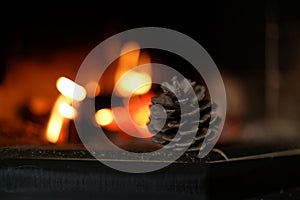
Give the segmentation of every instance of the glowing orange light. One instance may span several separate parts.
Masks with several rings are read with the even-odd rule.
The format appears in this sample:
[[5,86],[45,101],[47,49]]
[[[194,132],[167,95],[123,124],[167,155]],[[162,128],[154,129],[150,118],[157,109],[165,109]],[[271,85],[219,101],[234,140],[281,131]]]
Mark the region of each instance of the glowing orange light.
[[114,118],[113,119],[113,114],[111,110],[109,109],[101,109],[97,111],[95,115],[95,121],[96,121],[98,125],[102,126],[106,126],[112,123]]
[[48,114],[51,109],[50,104],[46,98],[36,97],[34,97],[29,103],[29,110],[33,113],[37,115],[43,115]]
[[66,98],[62,96],[60,96],[56,101],[53,107],[47,127],[46,132],[46,138],[49,142],[54,143],[56,143],[58,140],[63,127],[64,119],[64,118],[59,112],[59,107],[61,103],[65,103],[66,102]]
[[86,96],[86,92],[84,88],[76,83],[69,79],[64,77],[61,77],[57,80],[56,85],[57,89],[59,90],[61,94],[68,98],[73,99],[77,101],[82,101]]
[[64,117],[70,119],[74,119],[76,115],[76,109],[72,106],[65,102],[61,102],[59,105],[58,110],[59,108],[59,113]]
[[144,138],[148,138],[153,136],[153,134],[149,132],[148,127],[147,129],[147,124],[149,120],[150,113],[150,109],[149,107],[151,103],[151,98],[155,95],[152,93],[148,93],[144,95],[132,97],[129,102],[129,107],[130,115],[132,119],[136,124],[134,125],[136,130],[136,135],[137,133],[138,137]]
[[73,119],[76,115],[76,110],[71,104],[72,100],[81,101],[86,97],[86,93],[85,89],[71,80],[64,77],[60,77],[56,82],[56,86],[59,91],[62,95],[58,97],[52,109],[50,117],[47,125],[46,134],[46,138],[49,142],[53,143],[57,143],[60,137],[64,137],[67,133],[66,127],[67,127],[69,123],[68,119]]
[[150,55],[140,52],[140,47],[137,43],[133,42],[127,42],[123,47],[121,51],[123,53],[127,52],[130,49],[137,49],[119,57],[118,67],[115,76],[116,91],[118,95],[125,97],[129,97],[132,95],[139,95],[147,93],[150,90],[152,82],[151,75],[151,65],[142,68],[137,68],[133,70],[131,69],[137,66],[143,64],[150,63]]
[[123,74],[132,68],[136,66],[137,66],[139,60],[140,52],[140,45],[135,42],[128,42],[122,47],[121,52],[122,53],[124,53],[130,49],[138,49],[120,57],[118,62],[118,66],[117,70],[115,74],[115,84],[120,79]]
[[117,91],[119,94],[120,95],[124,97],[129,97],[134,94],[137,95],[139,95],[147,93],[151,88],[151,78],[148,74],[144,73],[137,72],[133,71],[128,71],[130,72],[125,73],[120,79],[117,85]]
[[140,136],[140,137],[144,138],[148,138],[153,136],[152,132],[151,134],[147,127],[147,124],[149,121],[150,112],[149,105],[146,104],[142,106],[133,114],[133,119],[138,126],[136,126],[136,128]]
[[139,108],[137,111],[138,112],[135,112],[133,116],[133,120],[140,126],[143,127],[147,127],[147,122],[148,124],[150,114],[150,110],[148,105],[144,105],[144,106]]

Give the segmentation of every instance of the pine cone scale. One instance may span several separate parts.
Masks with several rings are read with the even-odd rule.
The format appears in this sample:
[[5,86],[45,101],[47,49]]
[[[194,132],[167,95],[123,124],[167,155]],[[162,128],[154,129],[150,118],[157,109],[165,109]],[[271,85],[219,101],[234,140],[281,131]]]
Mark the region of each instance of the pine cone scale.
[[[157,96],[159,97],[152,98],[152,104],[150,108],[151,112],[150,119],[148,126],[150,131],[155,127],[163,127],[157,134],[152,137],[152,141],[175,151],[180,151],[186,148],[190,151],[200,151],[205,148],[204,140],[213,141],[216,137],[217,129],[208,129],[208,127],[217,125],[218,117],[215,113],[212,113],[212,102],[208,100],[205,100],[206,96],[206,91],[205,87],[194,82],[188,81],[184,79],[180,81],[175,77],[172,77],[171,83],[167,82],[163,83],[161,87],[163,92]],[[200,119],[194,120],[190,120],[195,118],[198,114]],[[191,137],[196,131],[196,135],[193,139]],[[164,125],[159,122],[160,120],[166,123]],[[151,108],[153,107],[159,107],[152,110]],[[173,145],[168,145],[171,141]]]

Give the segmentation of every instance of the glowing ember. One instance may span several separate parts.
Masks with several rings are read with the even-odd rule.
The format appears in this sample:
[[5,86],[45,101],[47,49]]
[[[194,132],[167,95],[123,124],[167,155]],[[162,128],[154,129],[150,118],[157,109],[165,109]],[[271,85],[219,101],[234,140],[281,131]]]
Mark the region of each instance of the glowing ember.
[[97,111],[95,115],[95,119],[98,125],[103,126],[104,126],[108,125],[112,123],[114,118],[113,119],[113,114],[111,110],[109,109],[101,109]]
[[144,73],[141,73],[133,71],[129,71],[123,75],[117,85],[117,90],[120,95],[125,97],[129,97],[134,94],[137,95],[139,95],[147,93],[151,88],[151,78],[148,74]]
[[69,124],[69,119],[73,119],[76,115],[76,109],[70,105],[73,100],[78,101],[82,101],[86,97],[86,93],[85,89],[81,86],[70,80],[64,77],[60,77],[57,81],[56,85],[58,90],[60,91],[62,95],[60,95],[53,106],[49,121],[47,126],[46,133],[46,138],[49,142],[53,143],[57,143],[61,135],[63,136],[67,134],[65,129]]
[[139,58],[140,54],[140,52],[139,48],[140,48],[139,44],[138,44],[134,42],[127,42],[122,48],[121,53],[123,53],[130,49],[136,48],[137,50],[131,52],[120,57],[119,59],[118,66],[115,76],[115,83],[118,82],[121,77],[126,72],[134,67],[138,65]]
[[[141,53],[139,48],[140,48],[138,44],[134,42],[127,42],[123,47],[121,51],[123,53],[128,51],[128,49],[134,49],[132,48],[138,49],[121,56],[119,59],[118,67],[115,76],[116,91],[118,95],[125,97],[129,97],[132,95],[139,95],[147,93],[150,90],[152,82],[151,75],[151,65],[149,64],[151,61],[149,55],[145,53]],[[135,67],[142,64],[147,64],[148,62],[149,66],[147,67],[132,69]]]
[[149,107],[151,103],[151,98],[155,95],[152,93],[147,93],[147,94],[140,96],[137,97],[137,96],[130,99],[129,106],[130,115],[135,123],[136,133],[140,138],[148,138],[153,136],[153,134],[149,132],[148,127],[147,129],[147,124],[149,120],[150,113],[150,109]]
[[59,112],[59,107],[61,104],[66,102],[66,101],[65,97],[61,96],[56,100],[56,101],[52,109],[52,110],[49,122],[48,123],[46,131],[46,138],[49,142],[54,143],[56,143],[58,140],[63,126],[64,118]]
[[56,83],[57,88],[61,93],[63,95],[68,98],[73,99],[77,101],[81,101],[86,97],[86,93],[85,89],[81,86],[77,84],[71,80],[67,78],[63,77],[62,77],[58,79]]
[[147,122],[148,124],[150,114],[150,110],[148,105],[145,105],[141,107],[136,111],[138,112],[134,113],[133,119],[137,124],[138,125],[142,127],[147,127]]
[[29,102],[29,110],[36,115],[44,115],[48,114],[51,109],[51,107],[50,103],[49,103],[47,98],[35,97]]
[[74,119],[76,115],[76,109],[72,106],[65,102],[61,102],[59,105],[59,113],[64,117],[70,119]]

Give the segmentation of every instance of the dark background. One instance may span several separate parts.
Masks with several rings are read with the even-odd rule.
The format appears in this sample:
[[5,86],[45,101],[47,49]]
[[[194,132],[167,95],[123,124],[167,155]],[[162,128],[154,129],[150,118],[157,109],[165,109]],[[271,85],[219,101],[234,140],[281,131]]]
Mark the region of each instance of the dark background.
[[262,1],[244,3],[239,1],[211,1],[189,2],[179,1],[164,3],[161,1],[99,1],[95,2],[81,1],[77,2],[29,1],[3,1],[1,8],[1,36],[2,52],[16,51],[24,56],[33,47],[46,51],[54,51],[58,48],[75,47],[73,46],[87,45],[92,48],[104,39],[112,34],[132,28],[147,26],[153,26],[164,27],[177,30],[184,33],[197,40],[211,55],[217,64],[229,68],[239,71],[250,68],[254,66],[262,66],[264,61],[264,20],[265,3]]
[[227,1],[204,1],[194,2],[176,1],[172,2],[156,1],[77,1],[70,2],[50,1],[2,1],[0,11],[1,15],[0,60],[0,84],[3,79],[6,69],[6,60],[9,56],[22,57],[38,52],[37,56],[44,56],[61,49],[81,48],[86,50],[86,54],[99,43],[108,37],[116,33],[133,28],[148,26],[164,27],[176,30],[188,35],[199,42],[208,52],[214,60],[222,74],[228,74],[244,82],[243,89],[248,94],[245,104],[254,104],[256,109],[250,109],[247,115],[253,118],[261,115],[264,111],[265,43],[266,8],[278,3],[278,21],[281,33],[280,46],[281,55],[280,60],[284,64],[280,66],[283,72],[289,70],[284,61],[290,59],[289,55],[295,54],[290,45],[294,43],[293,38],[284,35],[285,30],[294,29],[287,25],[290,21],[298,27],[300,17],[299,8],[297,1],[246,1],[231,0]]

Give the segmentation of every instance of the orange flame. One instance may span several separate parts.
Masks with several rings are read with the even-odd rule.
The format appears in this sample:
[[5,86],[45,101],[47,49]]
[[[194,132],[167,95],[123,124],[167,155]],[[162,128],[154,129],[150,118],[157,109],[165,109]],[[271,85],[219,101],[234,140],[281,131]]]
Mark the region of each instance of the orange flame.
[[137,66],[146,63],[150,63],[150,57],[145,53],[141,53],[138,44],[134,42],[127,42],[123,47],[121,51],[122,53],[128,51],[126,50],[135,48],[139,49],[130,52],[120,57],[117,70],[115,75],[115,79],[116,91],[119,95],[125,97],[129,97],[132,95],[139,95],[147,93],[151,88],[152,81],[151,76],[151,66],[140,69],[138,68],[133,70],[131,69]]
[[[95,116],[95,120],[98,125],[108,130],[113,131],[118,131],[123,132],[120,130],[127,131],[137,134],[135,136],[143,138],[147,138],[153,136],[153,134],[149,132],[148,127],[147,129],[147,124],[149,120],[150,112],[149,106],[151,102],[151,98],[155,95],[151,93],[141,96],[135,96],[131,98],[127,107],[115,107],[111,109],[106,108],[100,110],[96,112]],[[132,122],[130,118],[133,120]]]
[[84,88],[76,83],[69,79],[64,77],[61,77],[57,80],[56,85],[57,88],[61,94],[68,98],[73,99],[77,101],[82,101],[86,96],[86,92]]
[[59,112],[59,107],[61,104],[66,102],[66,98],[61,95],[60,95],[56,101],[53,107],[47,127],[46,132],[46,138],[49,142],[54,143],[56,143],[58,140],[60,135],[63,128],[64,118]]
[[74,119],[76,116],[76,110],[72,105],[71,107],[72,100],[81,101],[86,97],[86,91],[83,87],[68,79],[64,77],[60,77],[57,81],[56,85],[61,94],[57,99],[52,109],[50,117],[47,125],[46,134],[46,140],[52,143],[57,143],[61,137],[67,134],[67,127],[69,123],[68,119]]
[[66,102],[62,102],[58,105],[60,106],[58,107],[60,115],[66,118],[70,119],[74,119],[77,113],[76,109],[68,103]]
[[140,135],[141,137],[146,138],[153,136],[153,134],[149,132],[148,127],[147,129],[147,124],[149,121],[150,112],[150,108],[149,107],[151,103],[151,98],[155,95],[152,93],[148,93],[145,95],[132,98],[131,99],[129,103],[129,109],[131,117],[136,124],[135,126],[136,130]]
[[102,126],[106,126],[112,123],[113,121],[113,114],[111,110],[112,109],[110,109],[104,108],[106,109],[101,109],[96,112],[95,116],[95,120],[98,125]]

